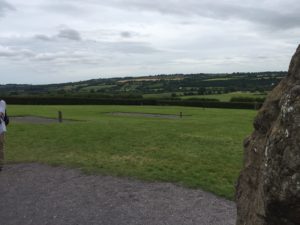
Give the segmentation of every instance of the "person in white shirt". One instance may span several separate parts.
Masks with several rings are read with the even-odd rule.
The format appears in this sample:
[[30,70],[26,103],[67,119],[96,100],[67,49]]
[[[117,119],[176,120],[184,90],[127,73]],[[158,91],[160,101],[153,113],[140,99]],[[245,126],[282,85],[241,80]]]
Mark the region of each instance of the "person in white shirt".
[[4,120],[5,113],[6,109],[6,102],[4,100],[0,100],[0,170],[1,172],[4,164],[4,134],[6,131],[6,126]]

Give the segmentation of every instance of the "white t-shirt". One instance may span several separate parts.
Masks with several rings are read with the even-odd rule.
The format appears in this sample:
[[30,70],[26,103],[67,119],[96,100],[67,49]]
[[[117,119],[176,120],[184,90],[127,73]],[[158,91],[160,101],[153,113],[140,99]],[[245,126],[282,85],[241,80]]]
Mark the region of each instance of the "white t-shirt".
[[[1,100],[0,103],[0,112],[4,114],[5,116],[6,104],[4,100]],[[7,131],[5,123],[1,118],[0,121],[1,119],[0,130],[0,134]]]

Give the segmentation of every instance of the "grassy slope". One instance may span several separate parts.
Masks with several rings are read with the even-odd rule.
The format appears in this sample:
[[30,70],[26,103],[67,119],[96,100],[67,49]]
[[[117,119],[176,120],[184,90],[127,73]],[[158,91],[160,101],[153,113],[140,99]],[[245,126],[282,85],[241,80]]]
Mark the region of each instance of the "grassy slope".
[[[178,97],[182,99],[193,99],[197,98],[201,99],[205,98],[212,99],[217,99],[220,101],[225,102],[229,102],[232,97],[240,97],[259,98],[263,98],[267,96],[258,92],[257,93],[245,92],[234,92],[222,94],[202,95],[196,95],[180,96],[180,94],[184,94],[182,92],[181,93],[177,93]],[[151,94],[144,94],[143,97],[145,98],[154,99],[167,98],[171,98],[171,94],[173,93],[168,92],[170,93]]]
[[143,94],[143,98],[148,99],[156,99],[167,98],[171,98],[172,93],[171,92],[167,92],[167,93],[151,94]]
[[232,92],[230,93],[222,94],[204,95],[198,95],[188,96],[184,96],[180,97],[183,99],[196,98],[205,98],[214,99],[218,99],[223,102],[229,102],[232,97],[241,97],[258,98],[263,98],[267,96],[264,94],[257,93],[245,92]]
[[[191,187],[199,187],[225,197],[232,198],[236,179],[242,163],[242,139],[251,132],[251,123],[256,111],[240,110],[208,109],[173,107],[109,106],[9,106],[10,115],[37,115],[49,117],[55,117],[58,110],[62,110],[65,118],[84,120],[87,122],[80,122],[57,124],[41,124],[11,123],[7,137],[7,162],[40,162],[55,165],[63,165],[80,168],[84,171],[90,173],[97,173],[136,177],[147,180],[155,180],[175,182]],[[181,110],[184,115],[191,115],[178,120],[153,118],[116,116],[109,115],[104,112],[140,112],[172,114],[178,114]]]

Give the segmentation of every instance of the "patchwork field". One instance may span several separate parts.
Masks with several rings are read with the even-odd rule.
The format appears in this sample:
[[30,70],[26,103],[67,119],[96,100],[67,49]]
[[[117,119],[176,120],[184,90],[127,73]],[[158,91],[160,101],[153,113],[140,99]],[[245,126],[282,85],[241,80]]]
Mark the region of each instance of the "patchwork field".
[[[6,158],[8,163],[25,162],[36,162],[80,168],[87,173],[97,173],[121,176],[127,176],[145,180],[174,182],[186,186],[194,188],[201,188],[232,200],[234,191],[234,185],[242,164],[242,143],[244,138],[252,132],[252,121],[257,111],[250,110],[206,109],[199,108],[177,107],[127,106],[29,106],[9,105],[8,111],[11,116],[35,116],[55,118],[59,110],[63,112],[63,118],[72,120],[65,123],[32,123],[28,120],[12,119],[6,141]],[[182,112],[183,117],[169,116],[160,117],[156,114],[178,115]],[[145,116],[144,114],[154,114],[157,116]]]
[[[267,94],[266,93],[258,92],[237,91],[235,92],[226,93],[220,94],[216,94],[196,95],[198,94],[192,95],[182,95],[185,93],[181,92],[176,92],[177,97],[184,100],[189,99],[216,99],[222,102],[229,102],[232,98],[236,97],[243,98],[265,98]],[[173,93],[169,92],[168,93],[150,94],[145,94],[142,96],[146,99],[154,99],[171,98]]]

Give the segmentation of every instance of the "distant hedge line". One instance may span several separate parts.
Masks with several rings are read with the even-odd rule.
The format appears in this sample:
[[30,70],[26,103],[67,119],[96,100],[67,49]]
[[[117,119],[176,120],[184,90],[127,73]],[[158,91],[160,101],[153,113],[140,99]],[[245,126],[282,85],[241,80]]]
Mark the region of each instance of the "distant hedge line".
[[262,103],[244,102],[227,102],[192,100],[172,100],[150,99],[126,99],[104,98],[90,98],[52,97],[5,97],[6,102],[9,104],[32,105],[157,105],[180,106],[191,106],[195,107],[216,108],[222,108],[245,109],[257,109],[261,107]]

